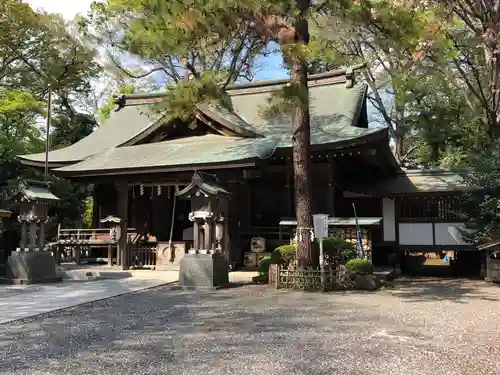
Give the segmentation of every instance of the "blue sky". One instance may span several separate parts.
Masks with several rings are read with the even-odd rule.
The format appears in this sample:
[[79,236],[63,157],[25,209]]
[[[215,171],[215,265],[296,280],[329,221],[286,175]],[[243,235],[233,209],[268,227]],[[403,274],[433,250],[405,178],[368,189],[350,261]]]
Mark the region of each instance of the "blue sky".
[[[77,14],[86,14],[89,9],[90,5],[94,0],[23,0],[28,3],[35,9],[41,9],[53,13],[60,13],[66,19],[70,20],[74,19]],[[288,77],[288,73],[283,67],[283,61],[280,53],[276,52],[266,57],[261,57],[258,62],[261,68],[255,75],[255,80],[268,80]],[[374,120],[374,115],[376,115],[376,111],[370,103],[368,105],[368,112],[370,120]]]
[[269,56],[260,58],[258,63],[263,65],[263,69],[257,72],[255,76],[255,80],[266,80],[282,78],[288,78],[289,76],[287,71],[283,67],[283,60],[281,54],[276,53]]

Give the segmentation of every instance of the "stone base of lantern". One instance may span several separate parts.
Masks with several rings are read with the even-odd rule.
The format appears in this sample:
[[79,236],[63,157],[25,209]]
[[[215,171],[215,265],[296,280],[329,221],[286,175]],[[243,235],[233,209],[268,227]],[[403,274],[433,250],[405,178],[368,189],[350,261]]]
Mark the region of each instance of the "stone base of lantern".
[[186,288],[213,288],[218,289],[229,285],[229,275],[228,266],[223,255],[219,253],[209,254],[195,254],[189,253],[184,255],[180,262],[179,285]]
[[62,276],[57,276],[55,259],[51,253],[46,251],[31,251],[29,252],[14,252],[7,258],[6,273],[6,277],[1,279],[0,278],[0,283],[5,284],[16,284],[14,285],[25,284],[52,283],[62,281]]

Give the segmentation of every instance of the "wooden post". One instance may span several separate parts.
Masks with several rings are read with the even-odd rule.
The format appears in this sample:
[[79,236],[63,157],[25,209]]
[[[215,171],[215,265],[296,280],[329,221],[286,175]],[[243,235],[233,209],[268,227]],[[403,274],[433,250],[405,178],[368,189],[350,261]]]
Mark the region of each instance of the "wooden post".
[[294,216],[292,210],[293,212],[293,202],[294,196],[292,187],[293,181],[293,167],[290,161],[287,161],[285,167],[286,189],[286,208],[287,216],[291,217]]
[[334,216],[335,192],[334,168],[334,165],[331,163],[328,164],[327,179],[327,212],[330,216]]
[[75,264],[78,265],[80,264],[81,246],[80,245],[76,245],[74,248],[74,254]]
[[113,247],[110,243],[108,246],[108,266],[112,266],[113,264]]
[[120,224],[121,233],[118,242],[119,250],[121,261],[121,265],[123,270],[127,270],[129,268],[128,261],[129,257],[127,255],[128,245],[127,247],[128,238],[127,234],[128,224],[128,185],[127,181],[119,181],[116,185],[118,193],[118,199],[117,206],[118,216],[121,219]]
[[117,260],[116,264],[117,266],[121,266],[122,264],[122,260],[120,248],[119,244],[117,244],[116,247],[117,256]]
[[60,265],[61,263],[61,257],[64,247],[64,245],[60,244],[59,243],[56,247],[55,254],[55,259],[56,265]]

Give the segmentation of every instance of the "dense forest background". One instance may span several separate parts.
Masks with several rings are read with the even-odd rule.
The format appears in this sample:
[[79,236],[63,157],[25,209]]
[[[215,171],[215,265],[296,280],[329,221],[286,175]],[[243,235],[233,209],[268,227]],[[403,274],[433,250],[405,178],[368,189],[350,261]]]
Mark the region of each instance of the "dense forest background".
[[[78,141],[99,126],[104,126],[113,106],[111,98],[114,94],[139,90],[169,89],[164,108],[167,116],[186,116],[197,101],[208,96],[222,97],[225,85],[253,80],[264,58],[279,51],[284,56],[284,69],[292,67],[293,57],[300,55],[311,74],[362,63],[367,66],[357,75],[370,86],[369,101],[373,107],[372,126],[387,126],[390,130],[394,152],[399,163],[406,168],[428,168],[437,167],[475,171],[466,178],[469,184],[488,188],[487,195],[464,202],[464,216],[479,231],[475,239],[484,240],[498,230],[500,201],[494,196],[500,183],[500,110],[500,10],[496,1],[443,0],[437,1],[396,0],[358,1],[328,0],[309,3],[307,46],[297,47],[288,35],[291,28],[285,15],[292,13],[290,1],[247,0],[244,5],[234,0],[183,0],[164,2],[153,0],[110,0],[93,4],[88,15],[70,22],[58,15],[38,12],[19,0],[4,0],[0,5],[0,207],[9,208],[19,179],[40,177],[40,171],[23,169],[16,160],[15,155],[43,151],[46,136],[52,150]],[[63,200],[51,215],[52,229],[59,221],[65,228],[89,225],[92,186],[79,186],[51,175],[52,189]],[[47,88],[50,83],[54,94],[51,134],[44,134],[44,121],[47,110]],[[270,109],[286,110],[287,93],[270,103]],[[140,62],[139,68],[130,68],[130,59]],[[14,230],[17,223],[13,220],[4,224]],[[194,79],[185,80],[186,74]]]

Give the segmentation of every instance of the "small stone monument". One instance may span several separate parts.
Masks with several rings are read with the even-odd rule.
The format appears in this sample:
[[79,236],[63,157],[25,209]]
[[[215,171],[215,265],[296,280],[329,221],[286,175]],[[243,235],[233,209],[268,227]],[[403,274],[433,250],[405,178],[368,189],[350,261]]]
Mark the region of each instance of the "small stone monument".
[[178,198],[191,200],[192,211],[189,215],[189,219],[193,224],[193,248],[188,250],[180,262],[179,285],[186,287],[199,287],[216,288],[225,286],[229,284],[228,256],[229,252],[229,242],[227,221],[229,205],[230,193],[220,186],[217,176],[201,172],[195,172],[190,185],[180,191],[176,192]]
[[4,283],[17,284],[26,284],[41,283],[61,281],[63,278],[56,275],[56,264],[55,259],[51,252],[45,249],[45,225],[47,218],[49,206],[59,203],[59,198],[51,193],[47,184],[43,182],[30,180],[25,180],[20,183],[19,192],[17,199],[19,211],[20,213],[18,219],[22,226],[20,247],[8,257],[7,261],[6,278],[2,280]]

